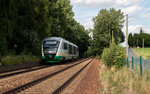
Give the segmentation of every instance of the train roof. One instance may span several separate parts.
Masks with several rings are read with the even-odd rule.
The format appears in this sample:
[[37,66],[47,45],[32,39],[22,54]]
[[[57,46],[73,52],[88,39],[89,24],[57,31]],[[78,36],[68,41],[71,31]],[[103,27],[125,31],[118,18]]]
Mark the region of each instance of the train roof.
[[69,43],[70,44],[75,46],[78,47],[78,46],[72,43],[67,40],[63,39],[65,38],[59,37],[48,37],[44,39],[44,41],[49,40],[56,40],[61,41],[62,40]]
[[59,40],[59,41],[63,38],[59,37],[48,37],[44,39],[44,41],[49,40]]

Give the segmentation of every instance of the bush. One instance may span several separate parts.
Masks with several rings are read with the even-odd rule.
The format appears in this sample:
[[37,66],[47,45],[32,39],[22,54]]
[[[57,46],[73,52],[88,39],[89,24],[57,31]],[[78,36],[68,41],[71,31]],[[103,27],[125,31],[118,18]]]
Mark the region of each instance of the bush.
[[10,65],[23,63],[32,62],[39,62],[40,61],[40,57],[35,56],[31,55],[26,55],[22,54],[18,55],[14,55],[10,54],[12,55],[8,55],[4,57],[2,57],[1,62],[2,65]]
[[109,48],[105,48],[103,52],[102,57],[101,57],[104,64],[109,68],[112,68],[110,67],[115,66],[116,69],[118,69],[122,67],[122,57],[126,56],[125,55],[125,51],[123,47],[114,43],[110,44],[110,47]]

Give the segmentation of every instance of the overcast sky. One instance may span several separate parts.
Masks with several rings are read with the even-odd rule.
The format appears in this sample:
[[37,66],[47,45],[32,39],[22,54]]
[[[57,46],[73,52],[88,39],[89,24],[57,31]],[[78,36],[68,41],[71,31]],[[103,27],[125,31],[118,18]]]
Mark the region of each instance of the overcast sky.
[[[139,33],[140,28],[142,27],[144,31],[145,32],[150,34],[150,0],[71,0],[71,5],[73,5],[73,10],[75,14],[75,17],[74,17],[82,26],[83,24],[86,29],[90,28],[94,28],[93,27],[94,22],[93,24],[92,18],[96,16],[100,10],[105,8],[108,9],[110,8],[121,9],[123,13],[124,11],[124,15],[128,14],[129,16],[129,33]],[[125,23],[123,29],[124,35],[125,33]],[[125,42],[121,45],[125,46]]]

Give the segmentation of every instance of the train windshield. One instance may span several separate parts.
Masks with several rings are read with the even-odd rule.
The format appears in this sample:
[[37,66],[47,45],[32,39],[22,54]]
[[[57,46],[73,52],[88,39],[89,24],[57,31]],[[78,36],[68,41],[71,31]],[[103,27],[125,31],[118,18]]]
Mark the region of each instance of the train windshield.
[[48,41],[44,41],[43,43],[43,47],[51,47],[55,48],[58,47],[59,43],[59,42],[55,40],[52,40]]

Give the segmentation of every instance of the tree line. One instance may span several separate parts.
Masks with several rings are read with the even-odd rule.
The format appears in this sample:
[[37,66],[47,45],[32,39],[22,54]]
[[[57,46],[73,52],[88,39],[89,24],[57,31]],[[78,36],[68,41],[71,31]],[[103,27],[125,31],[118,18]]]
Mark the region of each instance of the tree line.
[[0,0],[0,55],[6,55],[11,52],[16,53],[14,54],[27,53],[31,53],[34,55],[40,55],[41,53],[41,44],[42,40],[46,37],[56,36],[57,37],[62,37],[78,45],[80,50],[80,54],[83,54],[88,49],[89,41],[88,41],[90,37],[89,37],[88,33],[83,26],[78,23],[73,17],[74,17],[74,12],[72,11],[72,7],[70,4],[70,0]]
[[150,47],[150,34],[144,33],[142,29],[141,29],[139,34],[135,33],[135,34],[130,33],[128,39],[129,43],[128,41],[130,47],[142,47],[144,42],[144,47]]

